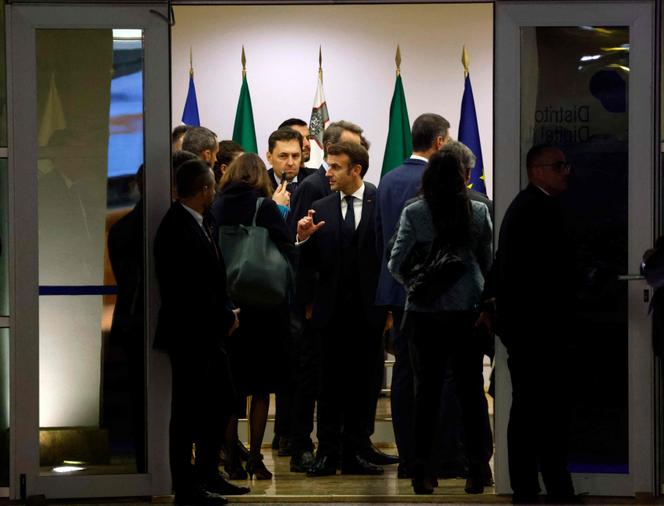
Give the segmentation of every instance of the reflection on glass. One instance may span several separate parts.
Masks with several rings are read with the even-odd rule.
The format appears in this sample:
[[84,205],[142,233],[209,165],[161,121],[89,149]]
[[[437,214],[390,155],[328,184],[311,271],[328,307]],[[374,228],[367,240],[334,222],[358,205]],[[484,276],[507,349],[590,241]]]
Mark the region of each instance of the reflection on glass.
[[627,286],[617,281],[617,275],[627,272],[628,216],[628,138],[627,94],[629,78],[629,31],[627,27],[585,27],[538,27],[522,29],[521,132],[522,166],[525,166],[525,153],[533,144],[547,143],[559,146],[572,164],[569,190],[564,196],[564,205],[572,220],[577,251],[576,267],[579,281],[575,346],[571,353],[574,363],[574,414],[570,452],[570,470],[574,472],[628,473],[628,451]]
[[7,147],[8,143],[7,138],[7,92],[6,69],[6,55],[5,50],[6,46],[5,21],[5,15],[4,11],[6,2],[4,0],[0,0],[0,147]]
[[10,336],[9,329],[5,328],[0,328],[0,487],[9,487],[9,459],[10,443],[9,434],[10,420],[9,416],[10,412],[10,382],[9,359],[9,340]]
[[143,276],[142,207],[139,203],[141,186],[135,180],[143,155],[142,31],[138,30],[49,30],[36,31],[37,80],[40,322],[40,444],[42,472],[71,472],[96,474],[145,472]]
[[9,245],[8,241],[9,237],[8,230],[8,184],[7,159],[0,159],[0,316],[9,316],[9,263],[8,259]]

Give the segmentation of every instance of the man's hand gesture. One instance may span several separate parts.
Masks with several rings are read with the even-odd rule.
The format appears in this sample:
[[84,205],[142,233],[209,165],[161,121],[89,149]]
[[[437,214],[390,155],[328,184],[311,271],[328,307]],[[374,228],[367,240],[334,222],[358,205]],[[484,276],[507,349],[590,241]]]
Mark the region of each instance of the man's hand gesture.
[[325,224],[325,220],[315,224],[313,220],[315,212],[314,210],[310,209],[305,217],[299,220],[297,226],[297,238],[298,242],[302,242],[306,240]]

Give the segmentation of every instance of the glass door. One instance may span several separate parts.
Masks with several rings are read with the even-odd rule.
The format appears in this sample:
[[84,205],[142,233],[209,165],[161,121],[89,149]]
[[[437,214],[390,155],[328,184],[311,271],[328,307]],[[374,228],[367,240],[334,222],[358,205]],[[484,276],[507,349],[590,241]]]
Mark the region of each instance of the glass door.
[[15,328],[14,415],[22,421],[13,423],[11,496],[44,494],[48,497],[144,496],[168,493],[163,444],[168,410],[160,393],[166,385],[147,380],[165,367],[159,357],[151,357],[149,343],[154,316],[154,282],[146,266],[158,220],[169,204],[169,119],[168,54],[168,9],[153,6],[14,5],[9,8],[11,35],[9,76],[12,99],[10,152],[14,201],[16,260]]
[[[495,199],[498,231],[503,214],[518,191],[526,185],[525,156],[531,146],[543,143],[560,147],[573,167],[563,206],[571,219],[576,256],[577,292],[571,368],[567,373],[575,386],[570,401],[573,411],[569,464],[577,492],[595,495],[631,495],[653,492],[654,448],[653,368],[646,284],[637,274],[642,253],[653,244],[653,143],[654,133],[652,48],[654,3],[636,1],[623,3],[501,2],[496,5],[496,141],[497,145]],[[496,410],[496,476],[498,493],[509,493],[506,434],[511,392],[504,348],[499,349]]]

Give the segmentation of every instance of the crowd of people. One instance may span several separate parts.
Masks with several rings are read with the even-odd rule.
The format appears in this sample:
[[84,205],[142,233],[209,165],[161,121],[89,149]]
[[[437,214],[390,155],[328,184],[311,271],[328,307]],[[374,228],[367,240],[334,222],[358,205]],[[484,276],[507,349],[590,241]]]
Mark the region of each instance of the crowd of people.
[[[360,126],[344,120],[329,124],[323,135],[324,161],[319,168],[306,168],[310,150],[307,122],[293,118],[284,122],[268,137],[268,170],[260,157],[202,127],[177,127],[173,133],[173,203],[158,229],[153,251],[162,300],[154,345],[170,354],[173,380],[169,454],[177,504],[225,504],[223,496],[250,492],[228,480],[273,478],[261,455],[271,394],[276,393],[275,451],[290,458],[290,470],[312,478],[337,475],[381,475],[385,465],[398,465],[398,477],[410,479],[415,494],[432,494],[440,474],[441,453],[434,443],[441,421],[453,415],[453,406],[440,405],[447,378],[453,378],[458,402],[457,436],[465,453],[465,492],[476,495],[493,482],[489,465],[493,444],[482,371],[484,355],[492,356],[494,328],[507,347],[514,394],[508,436],[510,477],[516,504],[535,500],[540,491],[537,475],[541,468],[548,495],[566,502],[576,498],[566,466],[564,388],[554,371],[564,359],[555,343],[565,331],[569,285],[563,265],[566,243],[557,196],[565,190],[570,169],[561,150],[551,146],[535,146],[526,163],[530,184],[509,207],[501,228],[495,263],[493,252],[492,202],[467,187],[475,156],[465,145],[449,138],[450,123],[437,113],[419,115],[412,127],[413,155],[384,176],[377,187],[364,179],[369,167],[369,145]],[[230,296],[218,227],[262,226],[295,273],[287,295],[279,304],[239,304]],[[391,386],[392,417],[398,456],[385,454],[371,443],[378,400],[383,382],[386,337],[395,358]],[[238,440],[238,417],[250,420],[249,449]],[[316,416],[317,446],[311,440]],[[219,473],[222,458],[226,473]]]

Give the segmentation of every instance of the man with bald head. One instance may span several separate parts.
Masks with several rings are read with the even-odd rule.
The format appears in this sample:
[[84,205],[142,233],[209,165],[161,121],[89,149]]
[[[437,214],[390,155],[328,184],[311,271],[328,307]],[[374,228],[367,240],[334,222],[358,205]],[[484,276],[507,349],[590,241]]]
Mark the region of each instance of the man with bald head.
[[567,445],[570,416],[568,350],[572,326],[574,290],[572,246],[566,232],[564,215],[560,203],[560,195],[567,190],[570,167],[563,152],[555,146],[537,144],[528,153],[526,163],[529,185],[518,194],[509,207],[501,224],[495,270],[496,331],[507,349],[513,396],[508,428],[508,453],[509,471],[514,503],[522,504],[536,502],[540,490],[537,476],[540,469],[549,500],[562,503],[577,502],[567,466]]

